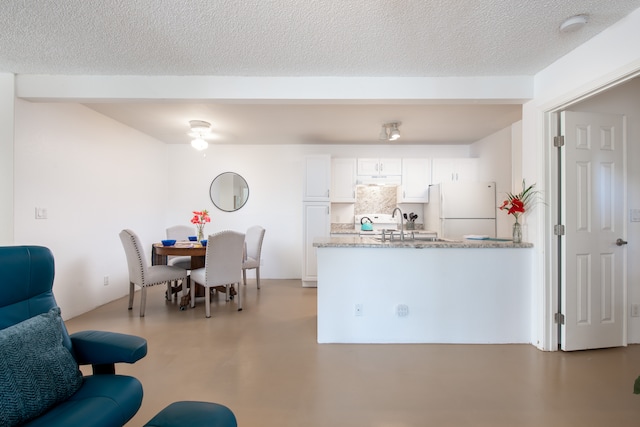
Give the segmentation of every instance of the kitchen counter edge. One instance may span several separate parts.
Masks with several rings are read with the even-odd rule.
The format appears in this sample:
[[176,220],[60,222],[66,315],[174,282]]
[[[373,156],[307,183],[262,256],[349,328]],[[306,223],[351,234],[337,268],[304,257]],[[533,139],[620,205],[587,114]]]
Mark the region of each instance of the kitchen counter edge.
[[414,248],[418,249],[427,248],[469,248],[473,249],[484,248],[533,248],[533,244],[524,242],[520,243],[514,243],[510,241],[474,240],[452,240],[434,241],[412,240],[407,241],[395,240],[382,242],[382,241],[371,237],[349,236],[336,236],[332,237],[323,237],[315,238],[313,242],[313,246],[319,248]]

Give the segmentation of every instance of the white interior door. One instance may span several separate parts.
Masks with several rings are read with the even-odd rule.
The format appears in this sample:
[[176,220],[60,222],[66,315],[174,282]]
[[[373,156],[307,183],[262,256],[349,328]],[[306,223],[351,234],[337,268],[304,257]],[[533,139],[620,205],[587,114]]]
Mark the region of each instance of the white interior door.
[[626,346],[626,246],[616,244],[617,239],[626,240],[626,157],[625,124],[623,116],[617,115],[566,111],[562,113],[562,133],[565,137],[564,185],[560,186],[564,201],[562,222],[565,226],[565,241],[563,253],[564,265],[561,274],[561,303],[564,322],[560,329],[562,350],[572,350]]

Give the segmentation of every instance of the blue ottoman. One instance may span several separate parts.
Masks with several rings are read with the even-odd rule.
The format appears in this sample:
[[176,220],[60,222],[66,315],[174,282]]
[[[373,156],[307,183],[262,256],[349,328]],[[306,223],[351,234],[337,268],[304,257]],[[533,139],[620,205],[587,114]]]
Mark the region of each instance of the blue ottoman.
[[207,402],[187,401],[179,401],[171,404],[165,408],[152,418],[144,427],[177,427],[181,426],[190,427],[237,427],[236,417],[230,409],[225,406],[219,404]]

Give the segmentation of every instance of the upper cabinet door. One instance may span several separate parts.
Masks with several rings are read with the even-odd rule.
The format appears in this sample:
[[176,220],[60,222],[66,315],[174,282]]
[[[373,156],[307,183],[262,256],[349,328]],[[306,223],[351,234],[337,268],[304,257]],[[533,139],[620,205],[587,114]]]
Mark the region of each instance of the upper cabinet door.
[[388,158],[384,159],[376,158],[358,158],[357,163],[357,174],[360,176],[374,176],[397,175],[402,175],[402,159],[398,158]]
[[357,158],[357,175],[362,176],[375,176],[379,174],[379,160],[376,158]]
[[303,199],[306,201],[329,201],[331,180],[331,159],[329,155],[316,155],[305,157],[305,174]]
[[434,184],[447,182],[464,181],[477,181],[477,165],[478,159],[474,158],[435,158],[432,162],[432,183]]
[[355,203],[355,187],[357,182],[356,169],[356,160],[353,158],[337,158],[332,160],[331,175],[332,175],[331,184],[331,202],[338,203]]
[[402,184],[398,191],[398,203],[425,203],[429,202],[429,186],[431,183],[431,163],[429,158],[406,158],[402,160]]
[[380,175],[402,175],[402,159],[398,158],[385,158],[379,159],[380,171]]

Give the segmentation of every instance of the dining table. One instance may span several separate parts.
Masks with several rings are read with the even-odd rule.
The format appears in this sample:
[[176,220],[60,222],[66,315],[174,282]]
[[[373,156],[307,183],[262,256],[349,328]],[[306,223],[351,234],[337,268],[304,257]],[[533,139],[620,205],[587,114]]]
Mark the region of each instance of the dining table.
[[[191,259],[191,270],[199,268],[205,267],[206,246],[194,241],[177,241],[174,245],[166,246],[161,243],[154,243],[152,246],[152,265],[167,265],[168,261],[168,256],[189,256]],[[204,297],[204,287],[196,283],[196,297]],[[180,309],[185,309],[186,305],[189,301],[189,295],[187,292],[180,304]]]
[[168,256],[187,256],[191,257],[191,270],[206,266],[205,265],[206,246],[201,245],[199,242],[187,241],[179,241],[170,246],[165,246],[161,243],[154,243],[152,247],[152,265],[167,265]]

